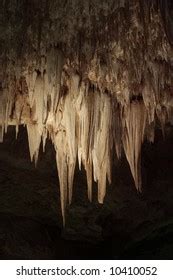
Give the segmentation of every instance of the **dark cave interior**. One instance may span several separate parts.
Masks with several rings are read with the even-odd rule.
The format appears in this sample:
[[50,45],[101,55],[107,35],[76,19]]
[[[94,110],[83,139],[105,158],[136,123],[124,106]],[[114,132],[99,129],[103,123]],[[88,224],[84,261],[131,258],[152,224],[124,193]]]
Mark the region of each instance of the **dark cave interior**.
[[173,229],[173,211],[172,207],[173,193],[172,185],[173,179],[173,153],[172,148],[173,134],[171,125],[166,127],[166,137],[165,140],[160,129],[156,129],[155,144],[144,143],[142,149],[142,168],[143,190],[141,194],[136,191],[127,161],[124,156],[120,161],[114,162],[113,173],[113,183],[108,187],[104,205],[97,203],[97,185],[94,186],[93,202],[89,202],[87,196],[87,187],[85,171],[80,172],[76,169],[72,204],[67,209],[66,227],[62,226],[59,192],[57,185],[57,172],[54,149],[51,143],[47,142],[45,154],[40,151],[38,164],[36,168],[29,158],[26,129],[21,125],[17,140],[15,140],[15,130],[12,126],[8,128],[8,132],[5,136],[4,143],[0,144],[0,250],[0,259],[128,259],[171,259],[173,255],[173,243],[172,239]]

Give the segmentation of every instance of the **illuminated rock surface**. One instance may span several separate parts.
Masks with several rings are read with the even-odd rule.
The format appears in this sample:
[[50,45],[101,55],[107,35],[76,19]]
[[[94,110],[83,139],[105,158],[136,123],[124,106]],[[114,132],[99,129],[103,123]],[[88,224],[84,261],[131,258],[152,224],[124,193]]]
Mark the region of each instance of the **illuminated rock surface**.
[[41,144],[45,150],[46,143],[49,138],[55,148],[60,190],[61,208],[64,225],[67,205],[72,202],[74,174],[76,167],[80,169],[85,168],[87,177],[88,197],[92,201],[93,188],[93,180],[98,184],[98,203],[103,203],[105,197],[107,183],[111,184],[113,162],[125,152],[137,190],[142,191],[141,170],[141,149],[144,139],[154,143],[154,135],[156,126],[160,126],[164,134],[165,125],[173,123],[173,51],[172,47],[173,31],[171,14],[173,10],[171,1],[150,1],[150,5],[143,1],[132,0],[100,1],[59,0],[53,1],[28,1],[6,0],[2,2],[0,13],[1,30],[0,37],[0,141],[3,142],[4,136],[9,125],[16,125],[16,135],[20,125],[25,125],[27,129],[30,158],[37,164]]

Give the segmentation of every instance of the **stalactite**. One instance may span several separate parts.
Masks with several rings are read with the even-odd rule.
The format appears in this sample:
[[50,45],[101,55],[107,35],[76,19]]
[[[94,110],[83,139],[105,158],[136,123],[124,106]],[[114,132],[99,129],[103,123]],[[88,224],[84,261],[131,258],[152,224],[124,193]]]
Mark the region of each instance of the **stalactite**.
[[[64,225],[66,207],[72,200],[74,171],[77,164],[81,170],[82,164],[86,171],[88,190],[88,199],[92,201],[92,186],[94,180],[98,185],[98,202],[103,203],[106,192],[107,181],[111,184],[111,170],[114,157],[120,159],[123,147],[130,167],[136,188],[141,191],[142,186],[140,168],[141,147],[145,136],[148,141],[154,142],[155,126],[158,120],[163,131],[167,122],[173,123],[173,81],[172,62],[173,52],[170,42],[170,18],[169,25],[164,26],[165,22],[163,7],[163,1],[158,1],[160,10],[155,8],[155,0],[149,5],[136,0],[130,1],[124,0],[105,2],[95,0],[95,5],[88,0],[80,1],[53,1],[47,13],[40,2],[34,4],[35,9],[32,8],[32,1],[28,1],[28,9],[32,11],[30,17],[23,21],[17,18],[18,13],[12,0],[6,10],[14,15],[10,21],[6,18],[2,22],[2,31],[0,35],[0,60],[1,64],[0,73],[0,143],[7,130],[8,125],[15,125],[17,134],[19,125],[23,124],[27,127],[29,147],[31,160],[37,163],[41,142],[45,151],[47,137],[51,139],[56,151],[56,160],[60,187],[61,205]],[[20,47],[21,33],[25,35],[27,48]],[[4,15],[0,9],[0,19]],[[22,51],[19,56],[19,48]],[[21,14],[25,15],[24,9]],[[33,19],[39,18],[38,22]]]
[[136,102],[132,102],[125,112],[123,113],[126,114],[122,117],[123,123],[123,144],[126,156],[129,163],[130,167],[135,183],[137,190],[141,191],[142,186],[141,179],[140,165],[141,157],[141,148],[144,138],[145,129],[146,123],[146,111],[145,107],[143,103]]
[[29,144],[29,148],[31,161],[34,161],[36,166],[37,163],[39,152],[41,140],[41,136],[39,132],[39,129],[38,124],[27,124],[28,140]]
[[90,201],[92,198],[92,179],[93,181],[92,174],[93,174],[92,169],[92,155],[90,146],[92,145],[92,136],[93,126],[92,127],[93,122],[94,108],[92,101],[93,100],[92,95],[93,94],[90,90],[88,93],[88,87],[89,86],[84,83],[82,83],[79,90],[79,94],[76,100],[76,104],[77,120],[77,128],[78,150],[78,155],[79,169],[81,169],[82,162],[86,170],[87,177],[88,191],[88,196]]
[[4,110],[5,108],[4,95],[1,95],[0,98],[0,121],[1,119],[0,128],[0,143],[3,142],[4,131],[4,127],[5,115],[4,117],[5,113]]
[[61,98],[59,105],[57,109],[56,118],[54,129],[53,138],[53,142],[55,146],[56,152],[56,159],[60,185],[61,201],[61,205],[64,224],[65,222],[65,210],[67,203],[71,203],[72,197],[72,192],[74,172],[76,164],[77,151],[75,126],[76,128],[76,115],[74,107],[71,99],[71,95],[67,94],[66,96]]
[[93,169],[94,179],[97,183],[98,181],[98,202],[103,203],[104,198],[106,191],[106,178],[108,177],[110,183],[111,181],[111,177],[110,154],[110,150],[109,152],[110,144],[110,127],[112,118],[111,113],[111,106],[110,99],[107,95],[103,94],[97,94],[96,92],[95,97],[95,102],[94,107],[95,109],[94,113],[93,126],[94,124],[93,132],[93,136],[92,143],[93,141],[92,152]]

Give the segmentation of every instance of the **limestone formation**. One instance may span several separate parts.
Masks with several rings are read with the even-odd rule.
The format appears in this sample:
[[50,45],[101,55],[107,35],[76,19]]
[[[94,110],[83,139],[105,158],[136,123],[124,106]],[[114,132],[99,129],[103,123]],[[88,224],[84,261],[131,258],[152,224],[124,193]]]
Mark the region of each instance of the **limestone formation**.
[[141,148],[144,138],[154,142],[154,132],[155,124],[159,122],[163,132],[166,122],[173,123],[173,21],[171,17],[173,13],[173,6],[171,1],[153,0],[149,1],[135,0],[130,1],[126,0],[55,0],[51,1],[45,0],[1,0],[0,17],[0,139],[1,143],[9,125],[15,125],[17,134],[19,125],[26,125],[28,133],[28,140],[31,159],[37,163],[41,142],[45,148],[46,139],[50,138],[55,148],[61,195],[61,205],[64,222],[66,205],[72,201],[74,171],[77,163],[80,169],[82,164],[86,171],[88,187],[88,198],[92,200],[92,183],[94,179],[98,184],[98,201],[103,204],[107,182],[111,182],[112,157],[120,158],[123,149],[128,160],[136,188],[141,191],[142,187],[140,169]]

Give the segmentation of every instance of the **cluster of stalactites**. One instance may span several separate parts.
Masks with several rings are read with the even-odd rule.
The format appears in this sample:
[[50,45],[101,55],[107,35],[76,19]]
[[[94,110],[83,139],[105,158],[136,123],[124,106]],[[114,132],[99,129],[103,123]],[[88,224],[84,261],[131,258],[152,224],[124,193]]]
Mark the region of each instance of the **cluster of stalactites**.
[[[0,56],[2,61],[0,71],[0,141],[3,142],[3,136],[7,131],[8,125],[15,125],[17,135],[19,125],[23,123],[27,127],[29,147],[31,160],[37,163],[41,142],[45,150],[46,138],[50,138],[55,148],[58,173],[60,185],[62,214],[65,222],[65,213],[66,205],[72,201],[72,194],[74,171],[78,160],[79,169],[83,165],[86,171],[88,190],[88,199],[92,200],[92,184],[94,179],[98,184],[98,199],[101,204],[105,195],[107,181],[111,183],[111,164],[114,156],[120,159],[123,148],[127,158],[134,180],[136,188],[140,191],[142,186],[140,170],[141,146],[146,137],[149,141],[154,141],[154,131],[156,120],[159,119],[163,132],[166,121],[173,123],[173,83],[172,58],[173,51],[165,33],[160,9],[154,9],[154,0],[150,5],[137,0],[129,1],[103,1],[93,1],[69,1],[65,4],[61,1],[42,1],[51,5],[45,6],[45,10],[33,9],[31,3],[27,2],[27,11],[25,19],[25,6],[23,6],[23,21],[19,23],[18,10],[22,8],[15,5],[10,8],[10,3],[17,2],[12,0],[4,6],[2,10],[8,8],[10,13],[15,14],[11,20],[3,21],[5,34],[2,40],[5,49]],[[4,24],[8,21],[9,28]],[[20,44],[22,38],[26,39]],[[18,23],[18,29],[14,25]],[[26,43],[26,49],[22,48]],[[30,8],[33,13],[29,14]]]
[[73,74],[69,77],[62,68],[61,59],[56,67],[55,75],[49,76],[46,72],[42,73],[35,71],[26,75],[26,79],[22,78],[14,81],[9,91],[0,95],[1,100],[0,105],[1,142],[3,139],[3,133],[7,131],[7,127],[11,124],[16,125],[16,133],[20,124],[25,124],[27,128],[30,154],[31,159],[37,163],[41,142],[45,148],[46,139],[50,137],[56,151],[56,158],[60,187],[62,214],[65,223],[65,211],[67,203],[71,203],[72,198],[73,182],[74,173],[77,160],[80,170],[82,163],[86,171],[88,188],[88,198],[92,201],[92,186],[93,180],[98,183],[98,201],[102,204],[105,196],[107,181],[111,184],[111,164],[114,156],[120,159],[122,147],[123,148],[130,166],[136,188],[140,191],[142,186],[140,169],[141,151],[141,147],[145,136],[150,141],[154,141],[154,125],[157,114],[163,128],[166,121],[170,121],[172,116],[171,111],[173,107],[173,103],[167,102],[163,108],[153,95],[151,90],[145,85],[142,90],[143,95],[139,98],[135,97],[127,103],[118,103],[115,97],[96,88],[87,81],[81,81],[79,75]]

